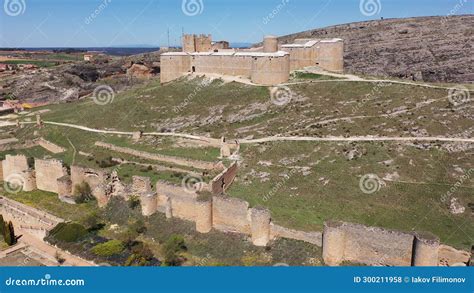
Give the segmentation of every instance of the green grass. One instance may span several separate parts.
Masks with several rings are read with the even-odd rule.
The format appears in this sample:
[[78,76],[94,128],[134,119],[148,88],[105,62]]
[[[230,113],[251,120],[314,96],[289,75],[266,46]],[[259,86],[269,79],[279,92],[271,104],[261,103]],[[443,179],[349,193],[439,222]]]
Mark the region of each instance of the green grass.
[[124,244],[121,241],[117,240],[110,240],[110,241],[94,246],[91,250],[93,253],[99,256],[108,257],[115,255],[120,254],[125,248]]
[[292,76],[295,79],[301,79],[320,80],[338,80],[343,78],[333,77],[335,76],[324,75],[306,72],[301,72],[297,71],[293,73]]
[[88,234],[88,233],[84,226],[77,223],[60,223],[50,231],[49,235],[58,241],[71,243],[73,242],[77,242],[85,238]]

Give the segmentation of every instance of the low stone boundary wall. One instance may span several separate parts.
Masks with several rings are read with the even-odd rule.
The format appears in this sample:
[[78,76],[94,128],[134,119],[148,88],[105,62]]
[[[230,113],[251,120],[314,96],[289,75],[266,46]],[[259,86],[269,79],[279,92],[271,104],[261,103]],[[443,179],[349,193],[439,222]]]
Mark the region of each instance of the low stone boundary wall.
[[44,138],[40,138],[36,140],[36,143],[40,146],[54,154],[62,153],[66,151],[66,149],[55,144],[51,142],[44,139]]
[[270,230],[270,234],[272,239],[278,237],[298,240],[310,243],[316,245],[320,247],[322,246],[322,232],[307,232],[290,229],[271,223]]
[[188,167],[205,170],[212,170],[221,168],[221,164],[217,163],[201,161],[188,159],[184,159],[176,157],[168,156],[140,151],[128,148],[116,146],[111,144],[100,142],[96,142],[94,145],[100,147],[117,152],[126,154],[145,159],[164,162],[182,166]]

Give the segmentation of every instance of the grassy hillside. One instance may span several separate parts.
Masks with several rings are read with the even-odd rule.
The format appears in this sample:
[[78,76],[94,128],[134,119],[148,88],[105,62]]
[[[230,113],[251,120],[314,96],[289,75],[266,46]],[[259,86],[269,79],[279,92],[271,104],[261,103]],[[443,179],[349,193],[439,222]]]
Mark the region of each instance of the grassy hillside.
[[[248,200],[253,206],[260,205],[270,208],[275,222],[293,228],[308,230],[321,230],[324,221],[334,219],[403,230],[429,231],[441,237],[444,243],[467,249],[472,243],[471,236],[474,232],[474,217],[468,205],[473,203],[474,182],[472,176],[461,181],[462,176],[474,167],[472,160],[472,145],[440,143],[348,143],[281,142],[241,146],[242,163],[237,180],[229,192],[233,196]],[[455,108],[449,103],[447,90],[404,85],[334,80],[319,82],[325,78],[299,75],[298,80],[309,81],[288,86],[291,98],[283,107],[272,103],[269,88],[216,81],[210,82],[202,79],[182,80],[162,87],[157,80],[116,95],[111,103],[104,106],[97,105],[90,99],[72,104],[61,104],[45,107],[49,112],[42,114],[43,120],[83,125],[94,128],[123,131],[172,131],[213,137],[242,138],[256,138],[274,135],[318,136],[428,136],[473,137],[472,104]],[[99,149],[93,145],[95,141],[103,141],[150,152],[208,161],[217,161],[219,149],[193,146],[170,138],[146,138],[137,143],[124,136],[92,134],[84,131],[47,125],[38,134],[68,149],[65,154],[55,155],[69,163],[75,162],[97,167],[97,162],[111,156],[146,164],[158,164]],[[183,176],[169,171],[148,171],[142,166],[132,164],[119,167],[121,177],[139,174],[178,183]],[[359,185],[361,178],[369,173],[379,177],[380,189],[372,194],[364,194]],[[459,182],[452,196],[467,210],[462,214],[455,215],[450,212],[450,198],[444,195]],[[31,138],[36,128],[32,126],[16,131],[16,136],[23,140]],[[53,156],[38,148],[14,151],[34,156]],[[93,154],[93,159],[78,155],[79,151]]]

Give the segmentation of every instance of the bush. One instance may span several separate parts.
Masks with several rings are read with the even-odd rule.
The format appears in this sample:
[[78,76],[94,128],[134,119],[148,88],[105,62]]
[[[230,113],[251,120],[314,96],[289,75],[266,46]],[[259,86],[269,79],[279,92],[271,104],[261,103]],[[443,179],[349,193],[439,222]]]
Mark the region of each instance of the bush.
[[111,256],[119,254],[125,249],[125,247],[121,241],[117,240],[110,240],[110,241],[100,244],[97,245],[92,248],[91,251],[98,256],[108,257]]
[[69,242],[76,242],[84,238],[89,234],[85,227],[77,223],[60,223],[49,232],[52,237],[58,241]]
[[178,235],[172,235],[167,241],[164,246],[165,262],[166,265],[173,266],[177,266],[181,265],[184,260],[181,256],[180,253],[187,250],[183,237]]
[[73,195],[76,203],[79,204],[85,203],[89,201],[94,199],[90,185],[86,182],[82,182],[81,184],[75,185]]

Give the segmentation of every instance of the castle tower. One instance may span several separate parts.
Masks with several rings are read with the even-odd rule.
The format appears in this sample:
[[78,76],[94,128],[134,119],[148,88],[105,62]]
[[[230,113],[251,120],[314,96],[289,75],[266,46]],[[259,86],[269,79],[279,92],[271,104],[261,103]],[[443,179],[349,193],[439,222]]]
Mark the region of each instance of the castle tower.
[[265,36],[263,42],[263,52],[268,53],[273,53],[278,51],[278,40],[276,36]]

